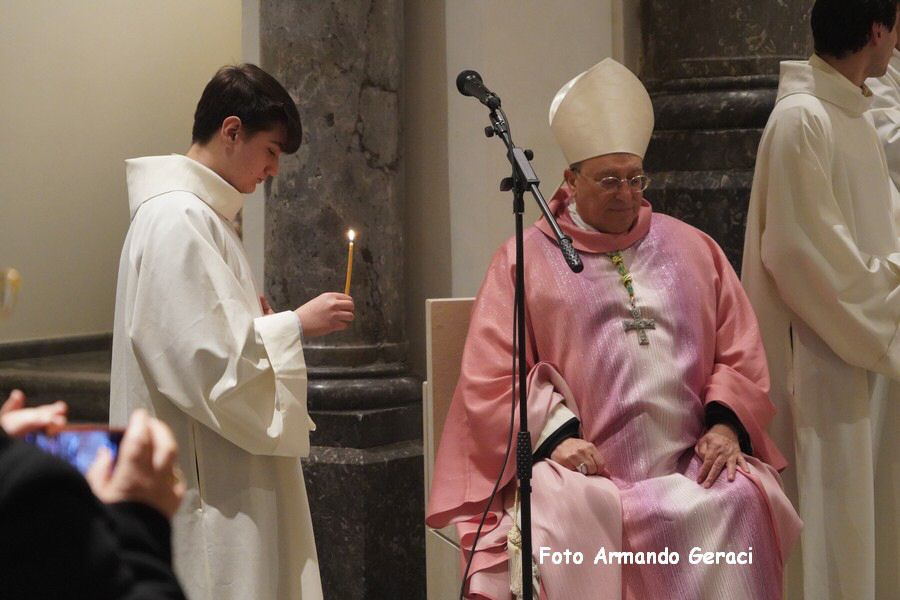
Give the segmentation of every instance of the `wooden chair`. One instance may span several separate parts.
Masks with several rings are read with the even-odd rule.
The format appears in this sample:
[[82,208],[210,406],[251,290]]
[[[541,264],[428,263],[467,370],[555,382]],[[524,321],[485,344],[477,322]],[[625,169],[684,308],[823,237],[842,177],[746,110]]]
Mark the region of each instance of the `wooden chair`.
[[[459,375],[463,349],[468,328],[474,298],[426,299],[426,327],[427,379],[423,384],[424,465],[425,497],[426,507],[431,484],[435,454],[440,442],[442,430]],[[444,600],[458,597],[460,583],[459,570],[459,548],[455,525],[439,530],[426,527],[426,560],[427,600]]]

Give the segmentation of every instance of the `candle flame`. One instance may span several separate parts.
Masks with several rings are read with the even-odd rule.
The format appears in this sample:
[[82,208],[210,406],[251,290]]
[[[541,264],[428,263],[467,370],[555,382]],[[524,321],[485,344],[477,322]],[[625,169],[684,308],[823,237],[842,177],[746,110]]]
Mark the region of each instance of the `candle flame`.
[[347,236],[349,240],[349,241],[353,242],[355,239],[356,235],[355,230],[351,229],[347,231]]

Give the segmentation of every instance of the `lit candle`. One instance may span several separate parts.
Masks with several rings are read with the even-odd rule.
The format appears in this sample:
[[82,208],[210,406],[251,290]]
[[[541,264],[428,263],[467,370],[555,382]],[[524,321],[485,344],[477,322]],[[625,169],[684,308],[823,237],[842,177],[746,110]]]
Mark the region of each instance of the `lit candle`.
[[350,229],[347,234],[349,240],[348,257],[344,293],[349,295],[352,274],[354,242],[356,234],[354,230]]

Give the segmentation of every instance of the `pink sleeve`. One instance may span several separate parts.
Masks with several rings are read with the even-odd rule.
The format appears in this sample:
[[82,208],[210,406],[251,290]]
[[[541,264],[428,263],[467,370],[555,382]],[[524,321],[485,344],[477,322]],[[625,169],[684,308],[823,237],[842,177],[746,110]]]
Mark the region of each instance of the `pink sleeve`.
[[714,367],[703,392],[703,403],[718,402],[730,408],[739,419],[750,437],[755,456],[779,470],[787,467],[787,462],[766,431],[775,413],[775,408],[769,398],[769,379],[767,362],[756,317],[737,276],[721,250],[711,239],[707,239],[718,276],[718,293],[716,311],[716,346]]
[[[507,244],[495,255],[475,302],[461,364],[461,373],[445,423],[435,463],[434,476],[426,516],[428,525],[437,528],[481,514],[502,465],[510,427],[511,390],[514,257],[511,244]],[[526,311],[529,427],[533,443],[537,440],[551,410],[570,391],[551,365],[535,362],[533,339]],[[501,488],[510,482],[515,472],[514,447],[501,481]],[[514,436],[518,429],[518,411],[516,411]]]

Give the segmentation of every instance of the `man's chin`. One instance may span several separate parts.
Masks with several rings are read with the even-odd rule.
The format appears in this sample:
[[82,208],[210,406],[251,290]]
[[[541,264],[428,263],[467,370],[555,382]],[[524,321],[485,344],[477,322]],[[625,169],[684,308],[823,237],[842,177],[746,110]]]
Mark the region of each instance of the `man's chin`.
[[632,229],[637,220],[637,215],[632,211],[627,211],[622,214],[616,214],[607,222],[607,231],[611,233],[618,234],[626,233]]

